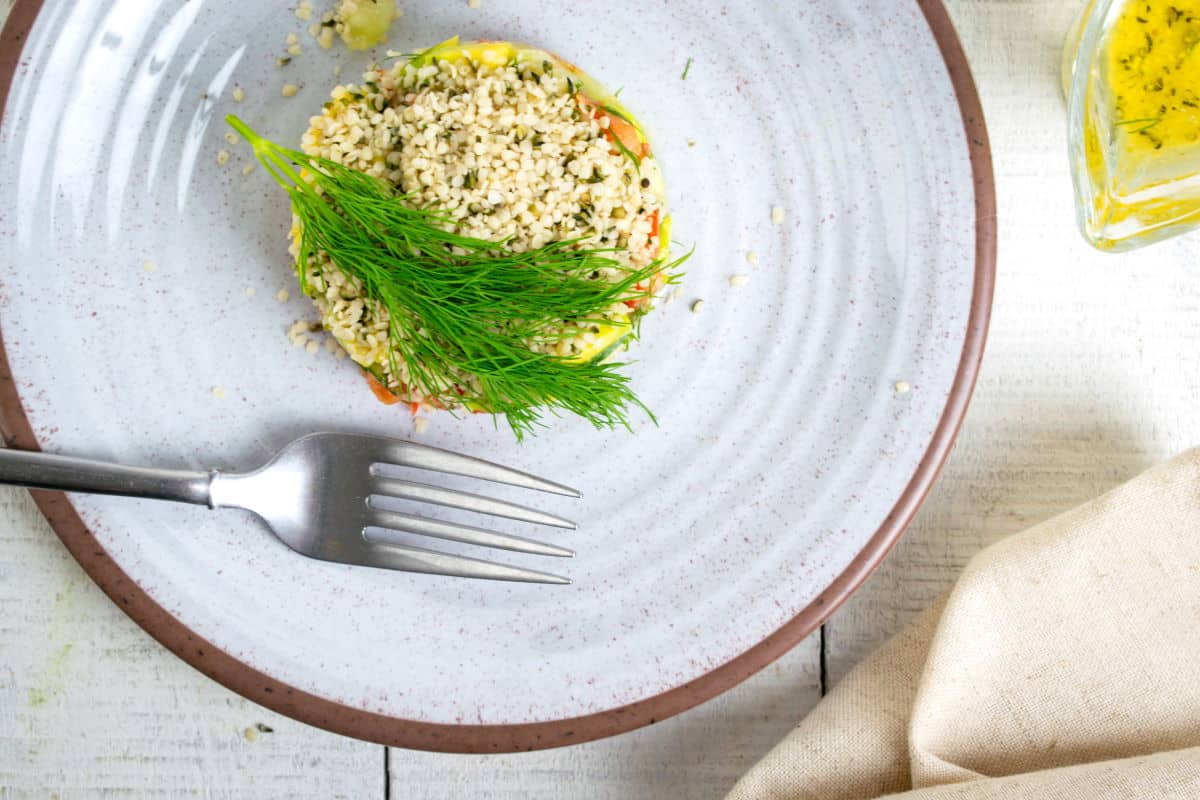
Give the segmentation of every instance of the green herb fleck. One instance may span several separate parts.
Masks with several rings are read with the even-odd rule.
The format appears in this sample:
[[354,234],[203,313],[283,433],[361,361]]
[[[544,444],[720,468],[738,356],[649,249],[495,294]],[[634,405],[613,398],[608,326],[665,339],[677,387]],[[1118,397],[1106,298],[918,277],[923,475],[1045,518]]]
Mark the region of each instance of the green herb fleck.
[[1156,126],[1162,121],[1162,117],[1149,117],[1118,121],[1113,124],[1117,127],[1136,126],[1130,128],[1129,133],[1134,134],[1142,133]]

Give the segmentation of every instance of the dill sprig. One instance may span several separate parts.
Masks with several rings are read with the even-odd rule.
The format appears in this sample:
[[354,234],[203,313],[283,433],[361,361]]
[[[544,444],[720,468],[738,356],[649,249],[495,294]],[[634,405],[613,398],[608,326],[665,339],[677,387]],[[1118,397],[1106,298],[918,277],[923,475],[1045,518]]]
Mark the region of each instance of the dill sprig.
[[[418,209],[386,182],[340,164],[280,146],[258,135],[240,120],[231,115],[225,119],[253,148],[257,159],[289,195],[300,224],[300,251],[295,268],[306,291],[309,260],[323,254],[341,272],[360,281],[366,296],[379,302],[388,311],[391,367],[395,375],[402,361],[415,387],[439,405],[504,414],[518,441],[541,422],[542,411],[574,413],[598,427],[629,427],[628,408],[637,407],[654,419],[618,370],[626,364],[579,360],[532,351],[531,346],[563,339],[564,323],[614,325],[602,315],[612,304],[648,299],[653,276],[662,272],[673,282],[673,272],[690,254],[669,262],[662,258],[642,268],[629,268],[611,256],[619,250],[581,248],[579,240],[555,242],[527,252],[514,252],[504,244],[453,234],[449,217],[435,209]],[[592,278],[601,268],[619,273],[615,281]],[[636,318],[629,333],[636,334]]]

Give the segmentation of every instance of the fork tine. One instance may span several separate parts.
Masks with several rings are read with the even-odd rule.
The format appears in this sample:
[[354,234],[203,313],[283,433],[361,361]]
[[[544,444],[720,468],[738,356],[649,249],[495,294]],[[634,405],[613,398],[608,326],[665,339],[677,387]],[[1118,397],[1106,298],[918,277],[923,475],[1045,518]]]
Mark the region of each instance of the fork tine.
[[534,523],[575,530],[575,523],[558,516],[520,505],[478,495],[424,484],[394,479],[374,478],[371,495],[428,502],[444,506]]
[[580,498],[580,492],[569,487],[523,472],[480,459],[416,443],[378,437],[382,444],[384,457],[380,463],[391,463],[395,465],[423,469],[475,478],[572,497]]
[[571,557],[575,554],[568,549],[524,538],[464,525],[372,508],[367,524],[378,528],[434,537],[447,540],[482,546],[532,554],[565,557]]
[[568,578],[548,573],[477,559],[447,554],[415,547],[369,542],[362,563],[374,567],[429,574],[506,581],[564,585],[572,583]]

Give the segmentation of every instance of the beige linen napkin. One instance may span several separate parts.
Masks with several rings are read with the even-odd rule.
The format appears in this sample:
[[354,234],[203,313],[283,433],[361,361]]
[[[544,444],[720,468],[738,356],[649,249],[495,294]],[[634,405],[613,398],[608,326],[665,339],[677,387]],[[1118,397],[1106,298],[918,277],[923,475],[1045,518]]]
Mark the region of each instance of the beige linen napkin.
[[986,549],[970,562],[955,587],[906,629],[848,674],[797,728],[742,779],[729,796],[733,800],[783,799],[858,800],[902,792],[905,800],[1020,798],[1200,798],[1200,450],[1194,450],[1087,504]]

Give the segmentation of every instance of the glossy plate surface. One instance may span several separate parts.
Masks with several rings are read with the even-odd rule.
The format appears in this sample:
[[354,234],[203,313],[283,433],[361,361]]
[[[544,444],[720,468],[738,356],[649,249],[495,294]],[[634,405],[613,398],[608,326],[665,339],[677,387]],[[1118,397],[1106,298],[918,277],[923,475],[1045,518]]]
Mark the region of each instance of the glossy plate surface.
[[[286,713],[345,733],[420,748],[482,750],[551,746],[609,734],[673,714],[738,682],[809,633],[879,561],[931,485],[964,411],[982,349],[991,292],[994,232],[990,163],[975,91],[942,7],[891,0],[752,3],[606,2],[574,14],[535,0],[483,4],[407,1],[389,46],[407,52],[455,35],[527,41],[557,52],[605,82],[647,124],[667,178],[677,241],[696,248],[680,298],[650,315],[631,354],[634,385],[661,424],[637,417],[633,431],[598,432],[573,419],[553,420],[543,433],[519,447],[503,424],[437,415],[419,437],[407,413],[377,404],[350,361],[292,346],[285,334],[294,321],[316,315],[294,286],[285,243],[289,215],[283,195],[242,146],[227,143],[222,116],[234,111],[271,137],[294,142],[336,82],[357,77],[370,57],[319,48],[287,6],[262,2],[50,0],[17,4],[0,49],[11,77],[0,133],[0,324],[10,381],[0,386],[5,434],[16,445],[138,463],[191,468],[250,466],[300,432],[330,428],[401,436],[503,462],[584,489],[583,501],[538,497],[539,506],[581,521],[580,531],[549,536],[576,551],[567,588],[470,582],[353,568],[299,558],[241,513],[112,498],[42,495],[38,500],[73,553],[116,600],[165,645],[232,688]],[[303,53],[281,68],[289,32],[299,34]],[[509,524],[505,529],[544,539],[546,532]],[[546,560],[513,556],[515,562],[547,568]]]

